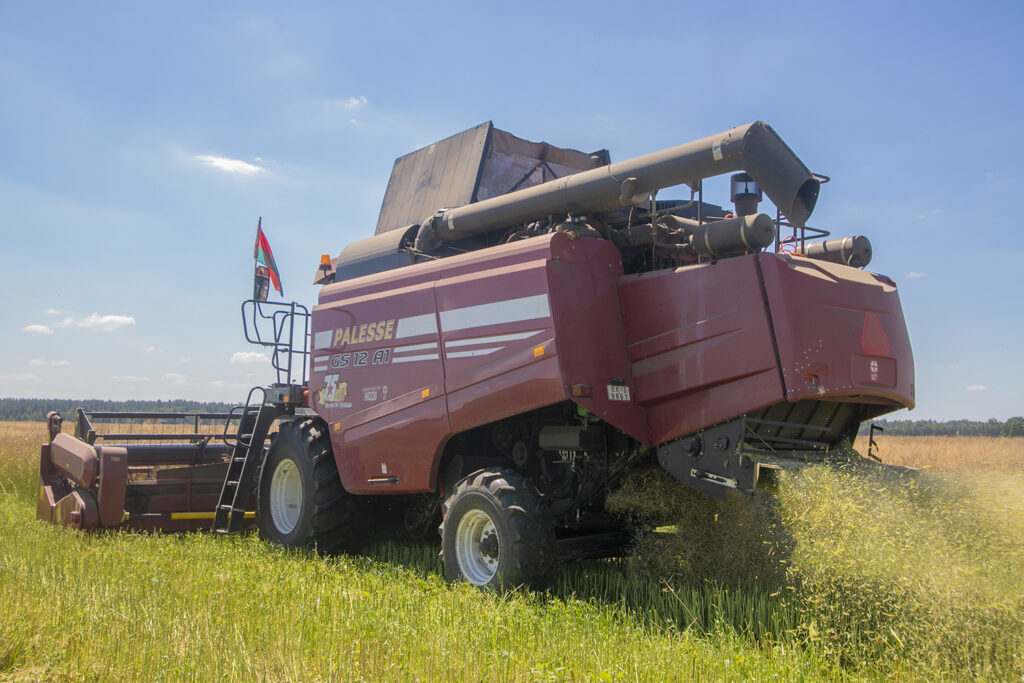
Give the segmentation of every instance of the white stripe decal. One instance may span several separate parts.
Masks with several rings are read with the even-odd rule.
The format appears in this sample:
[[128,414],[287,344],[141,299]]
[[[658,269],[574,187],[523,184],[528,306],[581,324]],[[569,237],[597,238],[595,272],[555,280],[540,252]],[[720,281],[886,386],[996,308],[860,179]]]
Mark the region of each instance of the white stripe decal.
[[396,326],[395,339],[426,334],[437,334],[437,328],[436,317],[434,313],[429,313],[422,315],[399,319]]
[[332,336],[335,330],[325,330],[314,334],[314,349],[321,349],[330,348]]
[[324,365],[326,366],[314,366],[313,369],[314,372],[326,372],[328,368],[328,366]]
[[396,357],[391,359],[391,363],[399,363],[416,361],[427,360],[437,360],[440,358],[439,354],[427,354],[423,355]]
[[477,356],[488,355],[502,349],[503,347],[494,347],[492,348],[478,349],[469,351],[449,352],[447,354],[447,358],[451,359],[456,358],[470,357]]
[[436,349],[438,345],[436,343],[430,343],[410,345],[398,347],[394,347],[392,352],[395,354],[399,353],[415,351],[430,350]]
[[314,362],[328,362],[330,357],[329,355],[324,355],[326,356],[316,356],[313,358]]
[[484,304],[440,312],[441,328],[445,332],[489,325],[530,320],[550,317],[550,310],[546,293],[533,296]]
[[521,340],[538,334],[541,330],[531,331],[501,335],[463,339],[450,341],[446,342],[446,348],[479,344],[495,343],[507,341]]

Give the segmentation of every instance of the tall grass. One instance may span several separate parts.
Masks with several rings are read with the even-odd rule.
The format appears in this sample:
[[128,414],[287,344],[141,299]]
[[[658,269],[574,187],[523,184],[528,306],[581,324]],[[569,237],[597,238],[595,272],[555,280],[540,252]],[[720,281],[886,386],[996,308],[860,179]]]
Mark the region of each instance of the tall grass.
[[[786,474],[772,496],[730,496],[718,503],[680,486],[659,468],[639,472],[610,498],[610,506],[639,518],[672,524],[673,534],[662,528],[639,535],[632,564],[657,576],[672,595],[691,592],[674,615],[707,630],[722,621],[762,642],[797,642],[848,669],[900,660],[918,670],[983,677],[1011,675],[1018,678],[1024,670],[1024,470],[1012,467],[1024,443],[1008,440],[977,439],[939,450],[956,457],[935,458],[935,444],[923,454],[933,469],[901,474],[871,465],[811,468]],[[963,465],[971,461],[986,463],[974,471]],[[905,452],[913,444],[897,443]],[[987,449],[1001,450],[997,457]]]
[[778,493],[781,516],[794,541],[789,573],[799,619],[798,636],[816,645],[816,649],[843,662],[903,658],[921,667],[981,676],[1024,671],[1024,481],[1022,475],[961,474],[954,477],[931,473],[900,479],[857,471],[813,469],[788,480]]
[[897,479],[877,473],[813,469],[784,479],[774,497],[709,502],[649,473],[641,488],[676,525],[641,536],[635,557],[566,565],[551,593],[485,593],[441,580],[435,546],[382,540],[360,556],[327,558],[272,547],[253,537],[75,532],[34,522],[35,468],[43,424],[0,427],[0,679],[235,680],[574,680],[935,678],[1019,679],[1024,673],[1024,499],[1024,471],[936,473]]

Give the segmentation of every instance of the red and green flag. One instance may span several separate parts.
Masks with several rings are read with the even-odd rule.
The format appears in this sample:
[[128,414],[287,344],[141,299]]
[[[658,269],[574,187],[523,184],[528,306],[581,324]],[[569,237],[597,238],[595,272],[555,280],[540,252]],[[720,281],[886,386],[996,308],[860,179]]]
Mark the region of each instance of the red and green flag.
[[269,244],[261,228],[261,216],[258,223],[258,227],[254,252],[254,258],[256,262],[265,266],[269,270],[271,281],[275,289],[283,296],[283,291],[278,270]]

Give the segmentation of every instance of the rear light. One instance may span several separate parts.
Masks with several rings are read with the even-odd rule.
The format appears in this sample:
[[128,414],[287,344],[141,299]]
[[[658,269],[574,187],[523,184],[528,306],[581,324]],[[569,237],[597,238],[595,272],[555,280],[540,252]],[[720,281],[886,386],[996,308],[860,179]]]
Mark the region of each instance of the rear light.
[[593,396],[592,388],[586,384],[579,383],[571,385],[571,389],[570,393],[573,398],[588,398]]

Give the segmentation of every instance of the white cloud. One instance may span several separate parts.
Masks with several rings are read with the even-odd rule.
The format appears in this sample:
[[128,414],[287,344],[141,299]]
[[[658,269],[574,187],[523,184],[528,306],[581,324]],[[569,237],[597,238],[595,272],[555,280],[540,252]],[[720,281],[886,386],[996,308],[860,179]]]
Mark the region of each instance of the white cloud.
[[120,327],[137,324],[134,316],[117,315],[115,314],[101,315],[94,313],[83,319],[76,322],[76,326],[92,329],[97,329],[108,332],[113,331]]
[[[56,328],[64,328],[77,327],[89,330],[101,330],[105,332],[112,332],[127,325],[135,325],[135,318],[130,315],[101,315],[97,313],[91,313],[78,320],[70,315],[52,326]],[[38,335],[52,335],[54,331],[44,325],[28,325],[22,328],[22,332],[32,332]],[[47,313],[54,313],[58,312],[51,308]]]
[[69,316],[54,325],[59,328],[65,328],[73,326],[109,332],[114,331],[120,327],[137,324],[135,318],[132,316],[112,314],[102,315],[96,313],[92,313],[84,318],[78,319]]
[[247,176],[259,174],[265,172],[264,168],[244,161],[211,155],[196,155],[192,158],[202,163],[214,168],[234,175]]
[[908,279],[918,279],[926,277],[927,273],[914,271],[907,273],[905,277]]
[[917,215],[916,218],[920,220],[925,220],[931,217],[936,216],[943,212],[941,208],[934,208],[928,211]]
[[48,308],[44,313],[48,315],[58,315],[62,313],[56,309],[52,308]]
[[366,125],[361,121],[357,119],[353,118],[348,120],[348,123],[356,127],[363,127]]
[[179,364],[180,363],[190,363],[193,359],[188,357],[183,357],[178,359]]
[[242,352],[237,352],[233,354],[230,360],[231,364],[269,363],[269,359],[267,355],[261,352],[249,351]]
[[351,112],[365,107],[368,103],[368,99],[364,96],[356,96],[344,98],[331,98],[320,101],[326,111],[335,111],[342,110]]
[[68,360],[55,360],[37,359],[39,358],[29,360],[29,366],[48,367],[63,367],[72,365]]
[[987,391],[988,387],[984,385],[977,384],[975,385],[971,385],[965,388],[967,391],[978,392],[983,391]]
[[125,375],[121,376],[113,376],[111,379],[118,382],[135,383],[140,383],[151,382],[150,378],[146,377],[130,375]]
[[181,386],[186,384],[186,380],[185,376],[179,373],[166,373],[163,375],[164,379],[169,380],[172,385],[177,386]]
[[114,314],[102,315],[94,313],[83,319],[76,321],[76,326],[92,329],[97,329],[108,332],[113,331],[120,327],[137,324],[133,316],[118,315]]
[[151,345],[151,346],[146,347],[145,350],[147,352],[154,352],[158,350],[157,347]]

